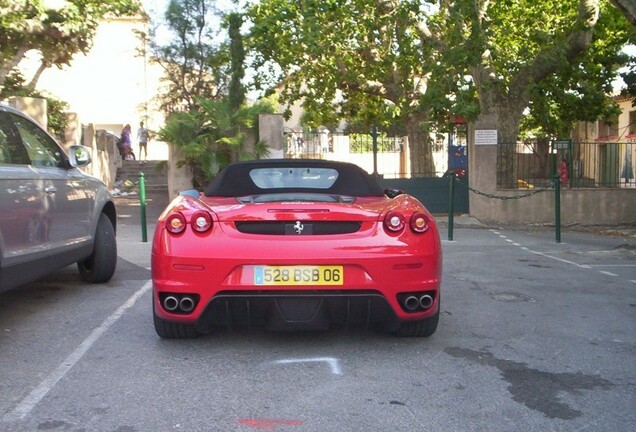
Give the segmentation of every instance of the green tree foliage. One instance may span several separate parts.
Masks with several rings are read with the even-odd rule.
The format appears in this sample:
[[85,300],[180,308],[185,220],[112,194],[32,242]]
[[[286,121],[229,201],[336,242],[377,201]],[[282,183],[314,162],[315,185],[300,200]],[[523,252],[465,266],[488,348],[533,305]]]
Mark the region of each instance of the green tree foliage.
[[547,77],[532,89],[528,115],[524,116],[521,123],[521,134],[533,133],[537,138],[553,139],[567,138],[577,121],[593,122],[600,118],[609,119],[616,117],[619,113],[619,106],[608,96],[614,92],[613,83],[616,77],[616,68],[634,61],[629,56],[620,50],[626,42],[635,41],[636,34],[622,18],[620,11],[607,3],[601,3],[600,18],[594,30],[594,37],[588,49],[579,56],[578,61],[559,65],[557,72]]
[[[445,15],[452,19],[438,21],[438,29],[466,62],[479,95],[481,113],[499,116],[500,134],[504,141],[515,142],[519,128],[519,123],[525,109],[534,101],[541,111],[548,106],[563,105],[560,115],[570,110],[567,120],[570,124],[556,129],[566,129],[575,120],[587,120],[598,115],[605,107],[595,113],[588,110],[590,100],[600,100],[599,93],[608,93],[617,68],[628,59],[619,53],[630,39],[630,29],[625,19],[606,0],[519,0],[514,2],[481,2],[477,8],[470,2],[457,1],[442,11],[440,18]],[[554,133],[554,127],[547,126],[547,132]]]
[[13,0],[0,0],[0,87],[2,87],[6,78],[18,65],[29,51],[34,50],[40,52],[43,67],[68,65],[74,55],[81,52],[86,53],[89,49],[100,20],[106,16],[131,15],[139,10],[138,2],[134,0],[66,0],[61,8],[56,9],[48,8],[44,0],[17,1]]
[[276,112],[276,103],[271,99],[264,99],[251,106],[244,106],[237,110],[232,107],[228,99],[220,100],[203,99],[198,101],[198,109],[187,112],[174,112],[169,118],[166,124],[159,133],[159,138],[181,149],[182,159],[177,162],[178,166],[187,166],[193,174],[193,185],[197,188],[204,188],[220,169],[237,159],[257,159],[267,155],[267,150],[263,143],[258,143],[251,148],[246,148],[244,144],[248,134],[255,133],[259,114]]
[[[418,28],[430,12],[420,1],[334,0],[263,0],[250,7],[247,13],[253,23],[250,42],[256,57],[256,66],[260,69],[261,86],[282,85],[281,97],[288,102],[301,101],[307,114],[305,120],[311,124],[332,127],[342,118],[369,128],[373,122],[383,125],[401,125],[408,135],[411,152],[411,166],[414,173],[435,173],[430,142],[426,138],[434,120],[447,122],[450,114],[468,114],[474,111],[474,96],[462,80],[462,76],[451,72],[440,63],[439,51],[433,43],[423,42]],[[455,94],[456,98],[447,98],[447,94]]]
[[[543,134],[561,134],[572,122],[610,113],[612,107],[606,103],[604,95],[618,68],[626,59],[618,53],[631,38],[627,21],[605,0],[455,0],[451,1],[367,0],[261,0],[248,10],[254,24],[252,44],[258,53],[259,65],[275,72],[265,84],[284,83],[283,95],[286,100],[303,100],[310,121],[356,119],[352,114],[378,118],[389,112],[409,130],[428,122],[447,123],[451,114],[465,115],[469,120],[479,114],[491,117],[498,124],[499,142],[514,143],[518,136],[522,118],[529,108],[534,117],[526,127],[541,130]],[[421,153],[424,149],[417,146],[410,153]],[[415,172],[419,163],[411,161]]]
[[168,90],[163,97],[163,107],[169,114],[168,121],[159,133],[161,139],[180,149],[182,158],[177,162],[179,166],[187,166],[193,174],[193,185],[201,189],[226,165],[240,159],[251,159],[263,157],[268,153],[267,146],[261,142],[250,144],[256,137],[259,113],[275,113],[277,106],[272,99],[264,99],[250,106],[245,103],[245,89],[243,85],[245,55],[240,30],[243,18],[235,12],[227,16],[223,27],[228,31],[229,43],[214,37],[210,29],[212,13],[207,7],[207,2],[200,0],[171,0],[166,13],[166,20],[175,38],[164,47],[155,47],[155,52],[159,57],[157,61],[164,66],[169,84]]
[[[499,153],[498,177],[504,180],[504,186],[514,187],[516,176],[514,169],[515,144],[524,112],[530,107],[545,133],[559,134],[574,120],[588,119],[607,111],[608,107],[602,102],[596,107],[589,107],[590,102],[603,100],[600,92],[607,91],[620,63],[626,61],[618,53],[629,40],[630,31],[627,21],[610,6],[607,0],[520,0],[516,1],[484,1],[476,4],[471,1],[444,2],[436,26],[437,33],[444,35],[445,46],[451,46],[461,55],[454,60],[464,57],[479,97],[481,114],[489,116],[498,126],[498,143],[509,144]],[[556,119],[561,114],[564,119]]]
[[629,22],[634,26],[636,26],[636,3],[632,0],[610,0],[613,5],[621,11]]
[[229,98],[230,106],[237,111],[245,102],[245,89],[242,81],[245,75],[244,65],[245,59],[245,53],[243,43],[243,38],[240,32],[241,26],[243,21],[241,15],[237,13],[231,13],[228,17],[228,25],[230,42],[231,64],[230,68],[231,76],[229,88]]
[[627,86],[622,90],[621,94],[632,98],[632,106],[636,106],[636,61],[632,61],[627,70],[620,75]]
[[164,70],[164,80],[167,84],[167,88],[160,96],[162,110],[168,112],[183,110],[189,111],[197,109],[197,100],[201,98],[217,99],[226,94],[229,78],[229,70],[230,55],[226,45],[215,43],[216,32],[212,30],[215,11],[208,6],[210,2],[206,0],[170,0],[163,19],[172,38],[164,45],[156,43],[155,35],[151,34],[148,42],[154,59]]

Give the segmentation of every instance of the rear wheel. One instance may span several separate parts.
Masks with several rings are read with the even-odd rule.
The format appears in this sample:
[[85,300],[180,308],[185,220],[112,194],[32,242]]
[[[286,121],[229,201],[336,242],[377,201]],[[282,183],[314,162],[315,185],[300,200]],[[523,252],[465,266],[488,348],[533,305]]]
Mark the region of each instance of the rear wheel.
[[393,333],[397,336],[402,337],[429,337],[436,331],[439,319],[439,309],[436,314],[428,318],[421,320],[401,323],[399,328]]
[[159,317],[155,312],[155,308],[154,297],[153,300],[153,314],[155,331],[159,337],[170,339],[181,339],[194,338],[200,336],[200,333],[196,330],[194,325],[188,324],[170,322]]
[[111,279],[116,269],[117,257],[117,247],[114,228],[110,220],[105,213],[100,214],[95,234],[93,251],[92,255],[84,260],[78,262],[78,266],[81,278],[86,282],[93,283],[104,283]]

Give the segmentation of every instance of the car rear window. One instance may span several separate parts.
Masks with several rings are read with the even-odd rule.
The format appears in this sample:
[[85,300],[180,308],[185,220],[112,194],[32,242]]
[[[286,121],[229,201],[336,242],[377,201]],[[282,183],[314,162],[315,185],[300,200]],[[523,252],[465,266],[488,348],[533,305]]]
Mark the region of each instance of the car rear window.
[[250,177],[256,186],[265,190],[269,189],[292,188],[323,189],[330,189],[338,178],[338,173],[335,169],[314,167],[277,167],[275,168],[260,168],[252,169],[249,173]]
[[354,197],[369,196],[383,196],[384,192],[378,183],[376,178],[354,164],[323,160],[301,159],[267,159],[234,163],[223,169],[207,187],[203,193],[207,196],[240,197],[263,194],[299,193],[316,193],[338,195]]

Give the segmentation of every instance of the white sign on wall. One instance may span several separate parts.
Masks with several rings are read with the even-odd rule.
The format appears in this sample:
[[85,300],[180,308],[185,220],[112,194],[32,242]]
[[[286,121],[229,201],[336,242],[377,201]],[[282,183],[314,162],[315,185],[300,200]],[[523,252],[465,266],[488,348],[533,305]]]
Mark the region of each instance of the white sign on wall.
[[497,145],[497,132],[496,128],[495,130],[475,130],[475,145]]

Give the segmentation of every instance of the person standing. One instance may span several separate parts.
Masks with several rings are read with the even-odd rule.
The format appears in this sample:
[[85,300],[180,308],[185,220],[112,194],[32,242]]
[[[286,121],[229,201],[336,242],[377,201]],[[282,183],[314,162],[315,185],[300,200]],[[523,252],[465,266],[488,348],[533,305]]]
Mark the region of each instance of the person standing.
[[123,160],[134,160],[135,158],[134,154],[132,150],[131,135],[131,128],[130,124],[126,124],[121,133],[119,143],[120,150]]
[[[137,135],[139,146],[139,155],[141,161],[142,159],[147,160],[147,144],[149,140],[149,131],[144,126],[144,122],[141,120],[139,129]],[[143,152],[143,157],[141,156]]]
[[562,186],[567,186],[568,182],[568,169],[567,164],[565,158],[563,158],[562,157],[560,166],[558,170],[559,175]]

